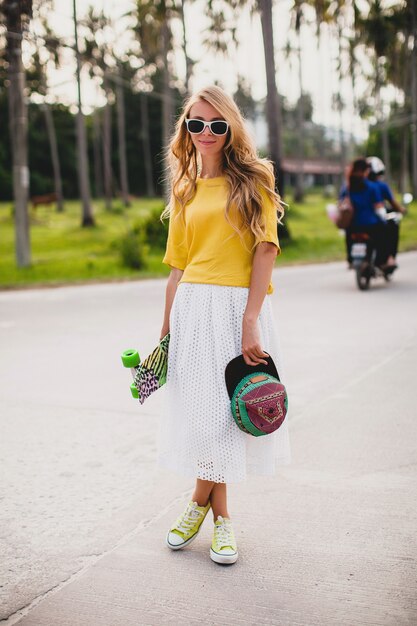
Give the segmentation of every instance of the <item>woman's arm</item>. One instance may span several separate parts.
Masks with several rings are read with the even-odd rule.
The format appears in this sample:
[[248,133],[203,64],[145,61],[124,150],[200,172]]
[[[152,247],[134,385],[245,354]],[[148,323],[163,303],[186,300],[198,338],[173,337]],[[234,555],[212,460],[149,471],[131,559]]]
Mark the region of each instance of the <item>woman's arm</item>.
[[182,277],[183,271],[177,268],[172,267],[171,272],[168,279],[166,289],[164,318],[162,327],[161,331],[160,340],[169,332],[169,318],[172,305],[175,295],[178,283]]
[[383,189],[383,194],[384,199],[388,201],[392,209],[403,214],[406,214],[406,209],[398,202],[397,202],[391,189],[387,182],[381,181],[379,186]]
[[395,211],[402,213],[400,214],[405,214],[406,212],[406,208],[401,205],[400,204],[398,201],[397,202],[393,196],[390,202],[392,207]]
[[271,242],[263,241],[258,244],[254,253],[249,292],[247,303],[243,318],[242,333],[242,354],[247,365],[255,365],[266,362],[264,357],[269,356],[262,350],[257,323],[259,314],[271,279],[272,272],[277,254],[277,248],[275,244]]

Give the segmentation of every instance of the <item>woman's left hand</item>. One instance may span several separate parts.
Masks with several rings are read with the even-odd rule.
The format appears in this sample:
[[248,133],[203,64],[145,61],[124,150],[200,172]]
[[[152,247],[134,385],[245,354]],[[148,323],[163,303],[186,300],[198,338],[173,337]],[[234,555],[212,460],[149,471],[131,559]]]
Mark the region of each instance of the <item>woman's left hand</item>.
[[262,350],[260,340],[258,328],[256,319],[252,321],[244,318],[242,326],[242,353],[246,364],[254,366],[261,363],[266,364],[265,357],[270,356]]

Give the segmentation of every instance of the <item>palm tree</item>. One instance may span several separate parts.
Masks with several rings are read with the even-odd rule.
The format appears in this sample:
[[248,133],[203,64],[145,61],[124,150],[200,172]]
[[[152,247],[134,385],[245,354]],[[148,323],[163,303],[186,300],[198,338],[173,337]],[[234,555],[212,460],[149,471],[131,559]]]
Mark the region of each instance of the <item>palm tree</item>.
[[282,167],[282,159],[283,155],[282,144],[282,109],[281,102],[276,83],[276,71],[273,30],[272,0],[258,0],[257,5],[257,9],[260,15],[262,29],[264,49],[265,64],[267,83],[266,115],[267,119],[269,140],[269,155],[274,164],[278,189],[282,196],[284,195],[284,179]]
[[217,2],[212,0],[208,0],[206,8],[206,16],[210,21],[209,27],[207,28],[202,42],[205,47],[213,52],[217,55],[221,55],[229,58],[232,54],[236,54],[238,42],[236,37],[237,31],[237,19],[240,11],[246,4],[244,0],[226,0],[222,3]]
[[416,198],[417,196],[417,9],[415,0],[408,0],[407,5],[408,13],[411,14],[411,28],[412,32],[411,36],[412,40],[411,69],[411,105],[413,121],[412,128],[412,177],[413,193]]
[[56,196],[57,208],[58,212],[64,212],[64,201],[62,187],[62,179],[56,134],[52,111],[50,106],[47,102],[43,102],[40,107],[44,113],[51,156],[52,165],[54,180],[54,187]]
[[[231,46],[237,46],[236,31],[236,19],[243,8],[250,10],[251,14],[259,13],[262,30],[267,85],[266,114],[269,143],[269,156],[274,165],[277,189],[283,198],[284,192],[284,177],[282,167],[283,152],[282,147],[282,110],[280,97],[278,93],[276,81],[276,69],[273,31],[272,0],[227,0],[213,2],[212,0],[207,2],[206,15],[210,18],[211,22],[207,37],[204,42],[217,52],[230,53]],[[289,232],[285,224],[281,229],[281,235],[283,239],[289,237]],[[225,12],[226,6],[234,18],[227,19]]]
[[[342,93],[343,82],[346,77],[344,66],[349,65],[348,73],[352,84],[353,103],[355,110],[359,107],[355,92],[356,49],[358,42],[355,29],[358,17],[358,11],[356,0],[309,0],[304,3],[313,6],[315,14],[317,46],[320,54],[323,27],[327,27],[336,39],[337,43],[337,55],[335,60],[336,80],[337,87],[333,94],[332,102],[338,113],[339,121],[339,127],[340,165],[343,178],[347,159],[347,147],[345,137],[343,119],[345,107],[345,103]],[[319,68],[319,76],[322,81],[321,67]],[[353,36],[352,31],[351,22],[353,23]]]
[[113,174],[111,161],[112,151],[112,102],[114,95],[112,86],[115,61],[112,48],[104,34],[109,24],[109,20],[102,10],[97,12],[90,6],[85,17],[81,23],[84,29],[82,60],[83,64],[88,66],[90,77],[99,79],[105,95],[106,103],[103,110],[103,130],[102,139],[104,192],[106,209],[111,211],[113,192]]
[[95,191],[95,197],[102,198],[103,194],[103,172],[102,163],[101,142],[100,135],[101,131],[100,112],[99,108],[96,107],[93,111],[92,115],[93,137],[93,155],[94,169]]
[[[267,84],[266,115],[268,127],[269,145],[269,155],[275,166],[277,184],[282,196],[284,183],[281,165],[282,155],[282,138],[281,134],[282,122],[282,115],[281,104],[276,84],[276,71],[272,20],[272,0],[224,0],[223,3],[207,1],[206,15],[210,18],[210,25],[203,43],[217,53],[230,54],[231,47],[236,48],[237,44],[236,34],[237,26],[236,20],[241,9],[248,7],[252,14],[259,13],[262,27]],[[228,8],[230,13],[225,13]]]
[[297,202],[302,202],[304,197],[304,176],[303,172],[304,150],[304,102],[302,68],[301,28],[302,18],[302,0],[295,0],[295,4],[294,8],[295,14],[294,28],[297,35],[297,45],[298,63],[299,81],[300,95],[297,107],[297,137],[298,169],[296,179],[296,185],[294,193],[294,200]]
[[27,108],[24,95],[25,77],[22,61],[22,43],[23,33],[30,21],[32,14],[32,0],[22,0],[18,2],[12,0],[3,0],[1,11],[5,17],[6,25],[7,50],[9,86],[8,92],[9,100],[9,116],[13,163],[13,189],[14,201],[16,262],[18,267],[28,267],[31,263],[31,254],[29,224],[28,207],[29,174],[28,165],[27,112]]
[[109,70],[104,67],[103,80],[103,87],[106,97],[106,103],[103,112],[103,156],[104,178],[105,208],[111,211],[113,191],[113,176],[111,160],[112,152],[112,108],[110,103],[110,99],[112,94],[112,90],[110,86]]
[[403,93],[404,101],[404,109],[406,124],[402,124],[402,170],[400,178],[402,189],[406,190],[407,186],[409,139],[411,139],[411,178],[413,194],[417,197],[417,7],[416,0],[407,0],[403,4],[395,7],[390,16],[397,37],[393,39],[387,59],[387,76],[390,82],[396,86]]
[[390,156],[388,134],[387,115],[384,109],[384,103],[382,97],[382,88],[386,82],[386,61],[388,54],[390,48],[396,35],[392,19],[392,10],[387,10],[382,0],[368,0],[368,11],[367,15],[360,15],[358,22],[358,31],[360,34],[360,40],[373,55],[375,60],[374,86],[376,103],[376,109],[377,117],[382,133],[383,159],[385,163],[387,177],[389,178],[391,173]]
[[[141,54],[147,66],[160,70],[162,78],[162,131],[164,147],[168,143],[173,127],[175,113],[173,91],[171,87],[172,70],[170,59],[173,48],[173,40],[171,26],[171,20],[179,17],[180,13],[173,0],[168,1],[164,0],[136,0],[136,14],[137,22],[135,28],[135,32],[141,48]],[[145,154],[150,154],[149,138],[146,132],[143,136]],[[164,176],[164,195],[167,200],[170,194],[168,179]],[[147,118],[148,114],[147,107],[148,103],[147,99],[142,99],[142,112]]]
[[336,62],[338,85],[337,93],[334,94],[334,102],[338,110],[339,118],[339,132],[340,154],[340,163],[342,174],[346,170],[347,154],[345,137],[343,119],[343,115],[345,107],[345,102],[342,95],[342,87],[344,78],[345,78],[343,69],[344,51],[343,45],[344,39],[344,33],[346,26],[346,17],[344,9],[344,0],[337,0],[334,13],[334,24],[337,40],[337,58]]
[[[32,56],[33,71],[36,79],[30,81],[31,90],[35,91],[43,97],[43,101],[40,106],[44,114],[51,156],[55,192],[57,200],[57,211],[61,213],[64,209],[61,172],[55,127],[51,108],[46,99],[48,94],[47,75],[47,69],[48,63],[52,63],[57,69],[60,65],[60,60],[61,42],[54,34],[50,28],[47,21],[47,13],[51,8],[51,2],[49,1],[39,5],[34,13],[34,18],[41,27],[43,32],[41,37],[35,39],[37,48]],[[41,53],[47,52],[47,56],[45,61],[41,61]]]
[[84,116],[82,110],[81,85],[80,72],[81,67],[80,56],[78,41],[78,28],[76,6],[76,0],[73,0],[74,33],[75,39],[76,71],[78,94],[78,103],[77,124],[76,128],[77,132],[78,162],[79,185],[82,204],[82,227],[87,227],[95,225],[90,197],[89,170],[87,151],[87,143]]
[[123,202],[126,207],[130,206],[127,168],[126,147],[126,132],[124,92],[124,87],[121,68],[122,67],[120,63],[118,63],[118,72],[114,78],[115,82],[116,98],[117,119],[118,137],[119,161],[120,189]]
[[408,187],[409,163],[409,145],[411,137],[411,174],[413,193],[417,195],[417,65],[417,8],[415,0],[407,0],[406,2],[393,8],[388,15],[392,28],[395,33],[390,39],[386,58],[385,69],[388,82],[399,90],[403,98],[403,106],[397,109],[397,118],[400,111],[400,119],[389,120],[390,127],[399,126],[401,130],[401,161],[399,181],[401,191],[405,191]]
[[[115,32],[111,19],[102,11],[96,12],[91,5],[83,22],[84,30],[84,42],[83,61],[89,68],[90,76],[100,82],[106,98],[106,102],[103,112],[103,159],[105,202],[107,211],[111,209],[113,190],[112,149],[112,118],[113,100],[116,102],[117,125],[119,158],[120,191],[125,206],[129,206],[129,196],[126,152],[125,129],[124,85],[130,83],[123,78],[123,64],[121,59],[117,58],[114,49],[114,44],[107,36],[107,31]],[[101,161],[97,141],[99,122],[98,112],[96,109],[94,116],[96,186],[98,191],[101,189],[101,176],[97,173]],[[122,17],[130,17],[132,13],[126,13]],[[128,58],[129,51],[125,51],[124,58]]]
[[188,55],[188,50],[187,35],[185,15],[185,7],[186,3],[185,0],[181,0],[180,11],[180,16],[182,25],[182,29],[183,39],[182,44],[186,67],[185,86],[186,95],[190,95],[190,81],[192,74],[193,70],[194,62]]

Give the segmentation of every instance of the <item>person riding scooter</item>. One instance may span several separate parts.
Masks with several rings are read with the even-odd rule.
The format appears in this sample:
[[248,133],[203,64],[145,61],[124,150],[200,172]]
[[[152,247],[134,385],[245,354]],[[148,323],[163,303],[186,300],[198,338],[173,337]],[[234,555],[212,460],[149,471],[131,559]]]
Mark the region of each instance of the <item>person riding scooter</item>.
[[[392,192],[388,184],[383,178],[385,174],[385,166],[382,160],[377,157],[373,156],[367,158],[367,161],[370,166],[370,170],[368,174],[368,180],[377,184],[381,193],[382,197],[384,201],[385,209],[388,214],[393,213],[399,213],[403,215],[406,213],[406,209],[396,201]],[[398,251],[399,233],[399,221],[396,219],[388,219],[387,222],[389,237],[389,252],[395,260]]]
[[368,180],[367,176],[370,168],[365,158],[359,158],[352,162],[347,184],[341,191],[340,198],[349,197],[354,210],[351,226],[346,231],[347,243],[349,249],[352,234],[356,232],[364,232],[370,235],[376,250],[375,264],[385,273],[391,273],[396,267],[395,260],[391,253],[388,229],[386,224],[376,211],[384,207],[382,194],[377,184]]

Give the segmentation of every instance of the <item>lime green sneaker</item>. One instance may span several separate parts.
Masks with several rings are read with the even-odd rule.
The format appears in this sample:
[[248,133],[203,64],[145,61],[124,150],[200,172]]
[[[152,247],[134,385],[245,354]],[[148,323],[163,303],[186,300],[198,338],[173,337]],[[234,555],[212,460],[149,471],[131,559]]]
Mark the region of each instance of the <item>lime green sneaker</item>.
[[238,555],[237,546],[233,530],[231,521],[230,519],[219,515],[215,522],[212,545],[210,549],[210,556],[213,561],[223,564],[227,564],[236,562]]
[[178,518],[168,532],[166,539],[166,543],[171,549],[176,550],[184,547],[193,541],[197,535],[211,505],[210,500],[206,506],[198,506],[197,502],[190,501],[183,513]]

